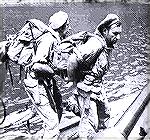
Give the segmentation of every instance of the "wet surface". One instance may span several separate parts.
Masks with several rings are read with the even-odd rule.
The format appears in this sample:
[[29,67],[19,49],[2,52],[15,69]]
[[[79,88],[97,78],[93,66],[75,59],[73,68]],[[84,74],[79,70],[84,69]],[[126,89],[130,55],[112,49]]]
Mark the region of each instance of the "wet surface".
[[[69,14],[70,18],[71,25],[74,33],[79,31],[86,30],[93,32],[97,24],[109,13],[116,13],[120,17],[123,24],[123,32],[121,36],[121,39],[116,46],[113,52],[109,72],[105,75],[104,80],[104,84],[109,101],[113,104],[114,101],[119,103],[122,99],[126,99],[128,96],[131,100],[139,94],[150,79],[150,31],[149,18],[148,11],[149,5],[143,4],[114,4],[110,3],[96,4],[81,4],[69,4],[69,6],[64,4],[52,4],[45,6],[31,6],[27,5],[18,7],[3,7],[3,34],[5,39],[6,34],[11,34],[15,31],[20,30],[26,19],[36,18],[41,20],[46,23],[47,23],[50,15],[59,10],[65,11]],[[19,79],[19,67],[13,63],[9,63],[11,64],[11,71],[13,74],[14,88],[12,87],[10,78],[10,74],[8,71],[6,77],[3,99],[6,107],[7,112],[7,116],[11,116],[10,119],[13,119],[12,113],[25,110],[32,105],[23,89],[22,83]],[[33,133],[41,129],[42,120],[37,116],[29,121],[33,123],[31,123],[31,131],[29,131],[27,122],[21,122],[21,123],[4,129],[0,129],[0,136],[2,139],[4,135],[8,135],[12,133],[21,133],[28,136]],[[15,139],[26,139],[26,137],[20,137],[23,135],[19,134]],[[25,74],[22,71],[22,80]],[[128,106],[129,102],[126,103]]]

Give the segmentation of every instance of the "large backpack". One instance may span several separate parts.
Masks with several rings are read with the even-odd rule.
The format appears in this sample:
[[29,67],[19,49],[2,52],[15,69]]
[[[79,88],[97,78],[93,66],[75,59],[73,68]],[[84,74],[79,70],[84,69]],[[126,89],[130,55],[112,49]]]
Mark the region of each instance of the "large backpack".
[[61,41],[60,45],[58,45],[56,50],[54,51],[53,64],[60,70],[68,69],[67,68],[67,64],[69,56],[73,53],[74,48],[87,42],[88,39],[94,35],[86,31],[81,31],[83,32],[80,32],[76,34],[72,35],[65,39]]
[[35,19],[27,20],[24,26],[20,31],[13,35],[10,35],[8,41],[9,42],[6,46],[6,53],[10,60],[13,60],[11,61],[15,62],[20,65],[25,66],[31,63],[32,61],[33,56],[36,54],[37,45],[36,40],[44,34],[48,32],[48,26],[44,24],[44,23],[39,20]]
[[49,27],[42,22],[42,21],[35,19],[30,19],[25,22],[25,24],[22,29],[15,34],[7,36],[7,40],[2,42],[1,45],[3,47],[3,51],[4,55],[0,55],[2,56],[1,60],[2,62],[6,62],[6,67],[8,70],[9,71],[12,85],[13,85],[13,80],[9,63],[9,59],[10,60],[14,62],[20,66],[20,81],[21,79],[21,71],[23,67],[28,66],[31,64],[33,58],[36,53],[37,45],[37,39],[39,38],[44,34],[50,31],[51,30],[47,28]]

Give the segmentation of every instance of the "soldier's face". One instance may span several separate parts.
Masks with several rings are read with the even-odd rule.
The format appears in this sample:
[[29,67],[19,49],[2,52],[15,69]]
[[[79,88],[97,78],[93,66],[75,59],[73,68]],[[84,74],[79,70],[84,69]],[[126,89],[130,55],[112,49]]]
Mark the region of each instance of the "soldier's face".
[[67,21],[66,24],[64,31],[64,35],[65,33],[66,37],[69,36],[71,31],[70,32],[71,28],[69,24],[69,21]]
[[122,31],[122,26],[119,26],[113,25],[109,28],[111,29],[106,29],[105,38],[108,45],[112,45],[116,43],[120,38],[120,35]]
[[61,29],[61,33],[64,39],[65,38],[67,37],[71,34],[70,29],[71,29],[69,23],[68,19],[67,21],[63,26],[62,31]]

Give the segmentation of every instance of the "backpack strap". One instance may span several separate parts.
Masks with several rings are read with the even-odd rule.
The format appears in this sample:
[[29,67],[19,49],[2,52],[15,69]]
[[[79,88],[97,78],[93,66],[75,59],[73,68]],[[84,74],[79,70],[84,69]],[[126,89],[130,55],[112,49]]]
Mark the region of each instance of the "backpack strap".
[[32,29],[31,22],[29,22],[30,29],[33,41],[34,52],[36,55],[36,51],[38,46],[35,38],[34,37]]
[[13,77],[11,72],[11,68],[10,67],[9,62],[6,64],[10,75],[10,77],[12,88],[14,84],[13,83]]
[[20,74],[19,77],[19,81],[21,81],[22,73],[23,67],[24,66],[20,65],[20,69],[19,70]]
[[11,83],[11,84],[13,88],[13,76],[12,75],[10,66],[9,61],[10,60],[8,55],[7,54],[10,44],[10,42],[8,42],[5,46],[5,54],[2,60],[4,63],[5,61],[5,66],[6,70],[8,70],[9,71]]

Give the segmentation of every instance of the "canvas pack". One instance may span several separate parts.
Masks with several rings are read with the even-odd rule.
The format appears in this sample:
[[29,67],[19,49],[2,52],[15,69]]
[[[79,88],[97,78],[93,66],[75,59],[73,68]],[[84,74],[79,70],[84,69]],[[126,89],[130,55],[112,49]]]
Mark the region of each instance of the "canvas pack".
[[33,56],[36,54],[36,50],[38,46],[37,47],[37,42],[36,42],[38,38],[42,36],[44,33],[48,32],[48,26],[43,23],[42,21],[36,19],[32,19],[27,21],[26,22],[24,26],[20,31],[13,35],[9,35],[7,39],[8,41],[7,45],[5,46],[6,48],[6,53],[9,59],[16,63],[20,65],[25,66],[29,65],[32,61]]

